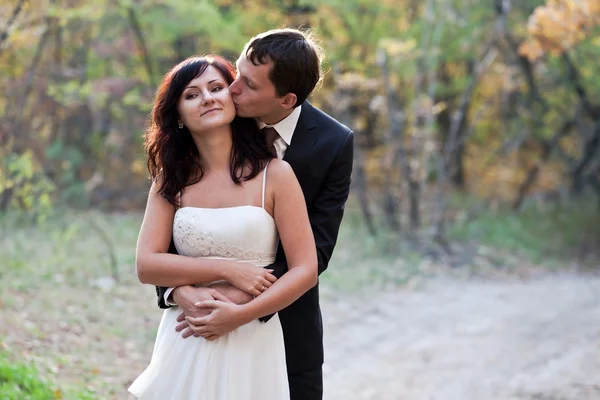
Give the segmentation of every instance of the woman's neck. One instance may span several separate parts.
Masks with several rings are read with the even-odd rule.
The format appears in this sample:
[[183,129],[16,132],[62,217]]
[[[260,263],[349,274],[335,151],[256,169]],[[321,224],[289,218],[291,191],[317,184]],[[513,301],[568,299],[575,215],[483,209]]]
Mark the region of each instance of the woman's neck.
[[232,142],[232,134],[230,125],[199,134],[191,134],[195,143],[206,172],[224,170],[229,170],[231,162]]

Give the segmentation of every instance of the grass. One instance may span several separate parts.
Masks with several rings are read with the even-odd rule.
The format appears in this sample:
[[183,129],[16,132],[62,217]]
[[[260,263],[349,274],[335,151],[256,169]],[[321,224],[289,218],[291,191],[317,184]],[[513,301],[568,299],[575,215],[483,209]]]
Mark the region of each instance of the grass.
[[[553,270],[584,267],[597,270],[600,265],[600,210],[596,199],[585,199],[564,203],[529,203],[520,213],[500,207],[496,210],[485,208],[481,202],[472,198],[454,197],[450,209],[459,210],[447,228],[448,239],[456,251],[452,259],[434,261],[426,258],[400,236],[393,234],[381,223],[377,226],[378,236],[370,236],[358,211],[349,206],[341,228],[338,243],[330,267],[320,280],[328,286],[345,291],[354,291],[363,288],[404,286],[416,283],[429,277],[444,274],[455,276],[494,276],[512,271],[527,273],[527,269]],[[483,210],[473,217],[467,217],[469,210]],[[449,265],[463,267],[451,269]],[[383,217],[375,216],[379,222]]]
[[23,400],[27,399],[36,400],[43,400],[61,398],[54,391],[50,384],[40,379],[37,371],[32,365],[16,364],[9,361],[6,355],[0,353],[0,397],[9,400]]
[[[154,307],[155,295],[151,287],[139,284],[135,275],[134,260],[136,241],[142,214],[104,214],[91,211],[83,213],[70,213],[54,216],[45,222],[34,226],[19,219],[5,217],[0,223],[0,277],[6,284],[0,294],[0,346],[17,349],[28,362],[35,361],[41,375],[57,382],[60,390],[66,392],[70,386],[82,388],[96,395],[88,398],[107,399],[122,399],[128,385],[146,364],[152,351],[152,334],[158,325],[160,311]],[[103,241],[97,230],[99,226],[111,239],[110,244]],[[111,252],[117,261],[116,265],[111,264]]]
[[348,206],[341,226],[337,245],[328,269],[320,278],[321,284],[333,289],[351,292],[365,289],[370,291],[374,287],[390,286],[391,287],[405,285],[416,277],[421,277],[427,273],[424,267],[422,256],[403,243],[402,239],[383,227],[378,227],[378,232],[376,236],[370,235],[358,211]]
[[[563,203],[543,204],[531,203],[518,213],[508,209],[486,210],[473,219],[459,218],[449,229],[449,238],[456,241],[467,242],[474,242],[513,254],[521,255],[534,263],[558,266],[575,259],[587,266],[598,266],[598,245],[600,241],[600,210],[596,201],[589,199]],[[466,200],[462,199],[463,207]]]
[[40,377],[37,369],[30,363],[17,362],[11,359],[12,358],[8,352],[4,351],[0,353],[0,398],[4,400],[44,400],[61,399],[66,398],[76,400],[91,400],[95,398],[91,393],[84,391],[70,390],[66,393]]
[[[104,214],[97,212],[87,212],[85,213],[71,213],[55,216],[42,224],[32,225],[13,220],[6,217],[0,221],[0,252],[7,268],[0,269],[0,273],[10,273],[12,279],[17,279],[18,286],[21,278],[25,278],[27,283],[23,285],[25,289],[31,288],[31,274],[41,277],[40,283],[46,281],[57,281],[67,284],[80,282],[86,279],[110,276],[119,279],[132,273],[131,267],[134,261],[135,243],[142,215],[136,213],[128,214]],[[98,228],[107,233],[111,239],[111,243],[105,243],[101,238]],[[111,253],[119,260],[116,266],[111,265]]]

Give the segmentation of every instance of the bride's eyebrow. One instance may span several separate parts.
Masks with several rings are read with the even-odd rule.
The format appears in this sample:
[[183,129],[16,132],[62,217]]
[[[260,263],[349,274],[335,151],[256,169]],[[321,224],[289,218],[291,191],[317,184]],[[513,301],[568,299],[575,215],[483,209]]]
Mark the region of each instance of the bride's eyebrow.
[[[220,83],[224,83],[225,81],[221,79],[217,78],[218,79],[214,79],[208,82],[207,85],[209,85],[215,82]],[[188,89],[198,89],[199,87],[195,85],[191,85],[184,88],[184,91]]]

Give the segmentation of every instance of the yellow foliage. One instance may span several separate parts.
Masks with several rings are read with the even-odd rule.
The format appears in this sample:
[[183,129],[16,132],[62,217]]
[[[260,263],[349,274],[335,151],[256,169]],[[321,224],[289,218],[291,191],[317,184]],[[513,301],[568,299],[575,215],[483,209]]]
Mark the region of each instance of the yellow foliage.
[[386,50],[386,51],[391,57],[395,57],[409,54],[414,51],[417,45],[416,41],[414,39],[400,40],[386,38],[381,40],[380,41],[379,46]]
[[142,175],[145,173],[146,169],[146,165],[143,159],[136,159],[131,163],[130,168],[131,172],[138,175]]
[[528,20],[528,39],[520,46],[519,53],[532,61],[538,59],[545,53],[553,55],[558,55],[585,39],[593,27],[600,25],[600,0],[547,0],[545,5],[537,7]]

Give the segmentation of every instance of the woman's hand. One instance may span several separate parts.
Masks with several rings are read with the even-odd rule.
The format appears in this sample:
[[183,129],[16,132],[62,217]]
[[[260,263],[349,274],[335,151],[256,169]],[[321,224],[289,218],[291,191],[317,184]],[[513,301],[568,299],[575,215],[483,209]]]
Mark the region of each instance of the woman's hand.
[[272,275],[273,270],[255,266],[249,263],[233,262],[229,268],[224,273],[225,279],[234,286],[243,291],[251,295],[256,296],[260,295],[263,291],[270,287],[277,279],[274,275]]
[[212,309],[211,313],[204,317],[197,317],[185,316],[186,320],[190,328],[194,333],[195,336],[201,336],[208,340],[214,340],[230,332],[251,321],[247,317],[243,312],[240,306],[232,303],[215,300],[207,300],[194,304],[200,308],[208,308]]

